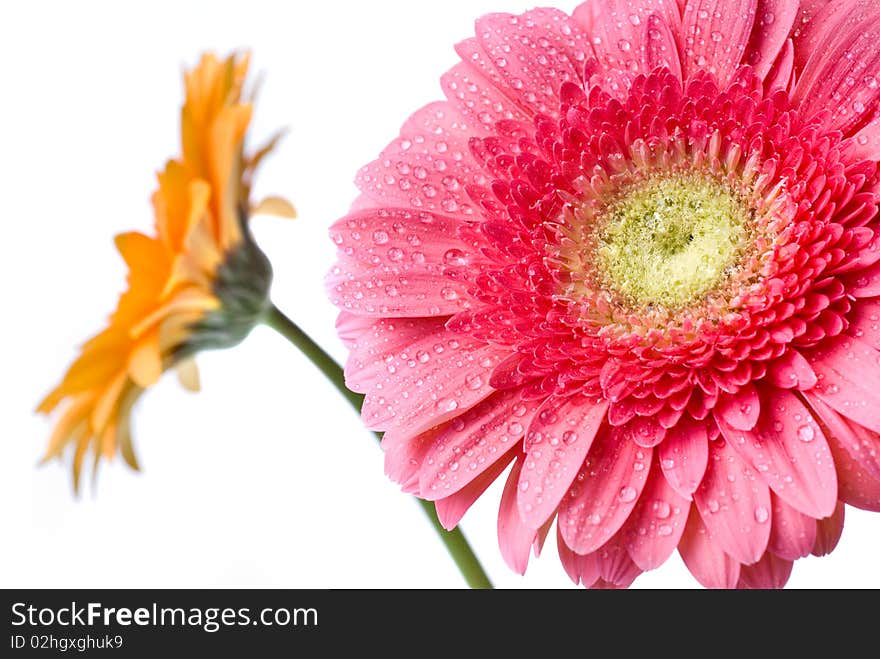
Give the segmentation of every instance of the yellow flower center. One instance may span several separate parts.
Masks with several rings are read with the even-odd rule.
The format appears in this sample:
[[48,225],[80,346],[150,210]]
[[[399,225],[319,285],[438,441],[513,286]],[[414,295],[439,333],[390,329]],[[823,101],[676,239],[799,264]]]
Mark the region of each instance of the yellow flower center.
[[600,214],[594,233],[595,262],[602,284],[633,304],[661,305],[669,308],[680,307],[700,298],[717,286],[732,270],[745,245],[750,214],[748,207],[730,188],[710,177],[695,173],[653,178],[627,186]]

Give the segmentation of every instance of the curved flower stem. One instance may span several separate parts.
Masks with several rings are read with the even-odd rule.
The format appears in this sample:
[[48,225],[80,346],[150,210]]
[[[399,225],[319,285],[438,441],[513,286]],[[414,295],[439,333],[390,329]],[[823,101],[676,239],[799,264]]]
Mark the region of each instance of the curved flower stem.
[[[365,396],[346,389],[342,368],[318,345],[290,319],[273,305],[264,318],[264,323],[286,338],[304,354],[325,376],[359,413]],[[491,589],[492,585],[474,553],[460,529],[446,531],[439,522],[433,503],[421,499],[417,499],[422,508],[468,585],[476,589]],[[374,433],[378,439],[382,439],[378,433]]]

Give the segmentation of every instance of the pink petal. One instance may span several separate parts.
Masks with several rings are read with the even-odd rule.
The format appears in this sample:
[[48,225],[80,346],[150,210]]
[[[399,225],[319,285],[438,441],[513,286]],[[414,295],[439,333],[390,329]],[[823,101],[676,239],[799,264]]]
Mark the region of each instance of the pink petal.
[[755,19],[757,0],[746,0],[733,6],[728,0],[688,0],[682,16],[682,31],[683,67],[686,78],[704,69],[713,74],[722,88],[727,85],[743,57]]
[[828,38],[842,38],[846,30],[838,23],[845,18],[845,14],[853,12],[853,3],[828,0],[801,0],[800,5],[801,11],[800,24],[793,33],[795,44],[796,62],[797,70],[801,71],[806,65],[808,58],[813,57],[820,58],[827,55]]
[[832,438],[830,443],[837,469],[840,501],[858,508],[875,512],[880,512],[880,479],[876,478],[859,463],[836,439]]
[[[502,93],[497,85],[492,83],[469,64],[463,62],[455,66],[441,77],[441,84],[449,101],[454,104],[461,114],[468,119],[476,129],[487,131],[497,122],[503,120],[511,120],[531,123],[530,116],[511,99]],[[475,40],[471,40],[476,52],[480,56],[481,52]],[[458,155],[463,156],[469,150],[459,149]],[[455,158],[455,150],[449,151]]]
[[405,492],[413,494],[418,493],[418,473],[425,455],[431,444],[431,436],[405,437],[386,433],[382,439],[381,446],[384,452],[385,473],[392,480],[400,484]]
[[843,502],[839,502],[833,514],[827,518],[817,520],[817,531],[815,544],[812,551],[813,555],[819,556],[823,556],[832,552],[839,542],[843,530],[845,514],[845,507]]
[[708,461],[708,441],[704,424],[686,417],[673,428],[669,430],[665,439],[659,446],[659,460],[664,475],[671,487],[689,501],[702,480]]
[[417,271],[435,274],[442,280],[444,267],[450,265],[480,265],[486,262],[478,251],[478,246],[464,242],[458,237],[460,229],[469,225],[466,221],[429,212],[402,208],[372,208],[351,213],[336,221],[329,230],[330,235],[340,251],[344,260],[358,263],[365,271],[382,272],[400,272]]
[[853,135],[852,143],[858,156],[865,159],[875,161],[880,160],[880,116],[875,115],[856,132]]
[[446,497],[467,485],[489,467],[521,439],[540,403],[533,401],[522,401],[519,391],[512,390],[493,394],[466,412],[448,421],[438,428],[430,430],[434,435],[431,449],[426,455],[420,474],[420,496],[425,499],[434,500]]
[[511,569],[521,575],[525,573],[529,558],[532,543],[536,534],[535,530],[525,525],[521,520],[516,500],[517,484],[524,457],[520,454],[514,463],[504,487],[500,504],[497,529],[500,550],[505,561]]
[[340,260],[326,278],[328,293],[332,301],[343,309],[360,315],[377,316],[419,317],[449,315],[470,307],[467,282],[453,279],[444,273],[448,267],[466,265],[478,272],[486,263],[474,245],[458,239],[458,233],[467,224],[461,220],[413,210],[389,208],[373,208],[350,214],[335,222],[329,232],[340,251]]
[[702,519],[718,546],[740,563],[750,564],[758,561],[766,549],[770,530],[770,495],[768,487],[760,480],[751,468],[723,438],[710,442],[710,457],[706,473],[700,486],[694,494],[694,501]]
[[536,9],[519,16],[504,14],[489,14],[476,20],[477,40],[506,86],[501,89],[522,107],[536,113],[550,113],[558,111],[560,85],[566,81],[582,83],[583,63],[590,48],[586,37],[577,24],[563,12],[553,9]]
[[615,537],[596,551],[600,579],[617,588],[628,588],[643,571],[633,562],[619,538]]
[[[657,14],[650,14],[645,21],[645,30],[642,36],[645,51],[644,58],[646,71],[649,72],[659,67],[666,67],[677,79],[682,79],[682,72],[675,35],[669,23]],[[676,11],[676,25],[681,24]]]
[[880,433],[880,370],[876,367],[880,353],[869,344],[853,337],[841,335],[821,343],[821,350],[815,350],[806,356],[820,381],[812,391],[816,396],[836,411],[859,424]]
[[793,564],[791,560],[780,558],[768,552],[763,556],[761,560],[753,565],[744,565],[741,569],[738,588],[757,589],[782,589],[787,582],[790,576]]
[[764,87],[767,92],[778,90],[788,91],[794,81],[794,48],[792,40],[788,39],[784,44],[782,49],[765,77],[765,82]]
[[337,334],[347,349],[351,350],[357,343],[358,338],[371,328],[376,321],[370,318],[359,316],[346,312],[340,312],[337,317],[336,326]]
[[880,300],[873,299],[871,300],[860,300],[854,303],[848,318],[850,322],[849,332],[880,352]]
[[557,525],[557,547],[561,562],[566,572],[576,585],[581,584],[586,587],[590,587],[599,577],[599,569],[596,553],[592,553],[584,555],[576,553],[569,548],[561,534],[559,527]]
[[[880,263],[860,271],[849,274],[845,276],[847,293],[856,298],[872,298],[880,296]],[[880,124],[878,124],[878,144],[880,144]],[[878,146],[878,157],[880,157],[880,146]]]
[[[574,11],[573,18],[589,33],[594,51],[602,70],[600,83],[608,93],[626,92],[636,75],[650,72],[654,68],[648,65],[646,46],[650,46],[655,65],[660,64],[661,42],[671,43],[671,48],[662,59],[669,62],[669,68],[679,67],[675,41],[669,39],[673,32],[677,32],[680,24],[679,12],[673,0],[656,0],[652,2],[633,2],[629,0],[590,0],[578,6]],[[654,32],[645,34],[651,17]]]
[[865,80],[880,77],[880,50],[876,48],[880,35],[880,17],[875,15],[857,25],[848,23],[844,26],[839,26],[840,32],[827,38],[818,45],[819,50],[808,61],[795,88],[793,101],[801,106],[800,111],[805,117],[824,109],[831,112],[828,128],[847,132],[860,123],[873,106],[880,94],[880,87],[876,84],[865,84]]
[[847,452],[850,458],[856,462],[873,478],[880,480],[880,438],[876,433],[848,421],[815,397],[808,397],[809,403],[830,432],[829,441]]
[[534,555],[536,558],[540,557],[544,544],[555,519],[555,515],[549,518],[538,530],[532,547]]
[[403,264],[392,269],[387,266],[369,269],[355,262],[341,259],[326,278],[327,293],[332,303],[344,310],[361,316],[415,318],[448,316],[470,307],[471,303],[465,282],[454,281],[443,276],[435,265],[417,265]]
[[435,501],[435,506],[438,518],[444,529],[451,530],[456,527],[464,515],[471,506],[501,474],[517,454],[516,450],[510,450],[465,486],[450,496]]
[[837,500],[837,482],[834,464],[825,436],[810,412],[798,398],[788,390],[766,387],[762,391],[764,411],[756,427],[750,431],[736,430],[721,422],[719,426],[728,443],[751,465],[756,469],[761,479],[769,485],[777,495],[799,511],[818,519],[832,513]]
[[816,539],[816,520],[798,511],[786,503],[776,495],[771,495],[772,513],[772,525],[770,537],[768,544],[768,551],[784,559],[795,560],[810,554]]
[[401,434],[415,435],[463,413],[494,392],[488,384],[489,375],[494,367],[506,353],[497,348],[467,337],[458,338],[432,319],[405,320],[401,319],[379,320],[369,332],[365,333],[351,353],[346,368],[346,384],[351,390],[367,393],[361,415],[367,427],[376,430],[393,430]]
[[714,410],[714,414],[719,423],[723,422],[727,425],[740,430],[751,430],[757,422],[761,411],[760,399],[754,384],[750,383],[743,387],[735,394],[722,394]]
[[683,561],[693,576],[706,588],[723,589],[735,588],[740,574],[740,564],[725,553],[714,539],[710,531],[704,524],[696,508],[692,507],[687,523],[678,548]]
[[802,391],[810,389],[816,384],[817,378],[808,361],[800,352],[793,348],[788,350],[785,354],[770,364],[767,374],[768,381],[778,387],[786,389],[797,389]]
[[634,563],[642,570],[647,571],[660,566],[672,553],[678,544],[685,527],[690,504],[669,485],[659,466],[655,463],[652,467],[648,481],[635,508],[618,534]]
[[597,433],[605,418],[607,403],[579,396],[565,398],[553,397],[546,400],[529,425],[525,441],[526,457],[519,484],[518,501],[521,517],[528,526],[537,529],[553,514],[580,469]]
[[757,76],[764,79],[767,75],[786,41],[797,16],[799,8],[798,3],[787,0],[758,0],[754,24],[749,42],[744,55],[743,62],[753,67]]
[[464,220],[475,220],[473,204],[464,189],[469,185],[484,185],[488,182],[483,171],[472,157],[467,145],[472,134],[469,124],[449,102],[435,102],[420,109],[409,119],[401,130],[401,134],[384,149],[379,158],[361,169],[356,179],[359,190],[385,206],[402,206],[424,211],[454,216]]
[[640,448],[631,441],[626,441],[620,430],[605,426],[596,438],[577,478],[560,505],[558,521],[566,542],[575,552],[586,554],[600,547],[619,530],[634,507],[647,479],[653,450]]

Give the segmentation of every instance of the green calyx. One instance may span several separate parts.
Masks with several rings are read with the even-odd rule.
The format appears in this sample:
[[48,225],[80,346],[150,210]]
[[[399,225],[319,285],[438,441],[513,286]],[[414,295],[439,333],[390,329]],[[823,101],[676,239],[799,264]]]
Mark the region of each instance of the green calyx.
[[220,303],[219,308],[209,312],[191,328],[193,333],[178,350],[175,357],[181,359],[205,350],[230,348],[241,342],[257,324],[263,321],[272,306],[269,296],[273,273],[270,262],[254,241],[243,212],[241,218],[243,240],[227,252],[224,260],[216,270],[213,291]]
[[746,242],[750,214],[747,206],[730,188],[707,176],[688,174],[649,179],[626,188],[599,216],[595,232],[596,263],[602,283],[631,303],[642,305],[658,305],[670,308],[683,306],[704,296],[720,284],[731,271]]

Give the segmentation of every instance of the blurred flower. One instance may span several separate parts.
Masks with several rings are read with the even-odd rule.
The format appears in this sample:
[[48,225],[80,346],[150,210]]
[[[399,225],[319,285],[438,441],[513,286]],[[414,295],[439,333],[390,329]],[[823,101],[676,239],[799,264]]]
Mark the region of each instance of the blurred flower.
[[273,197],[253,209],[249,204],[252,176],[261,159],[273,149],[277,138],[248,156],[242,152],[253,106],[241,98],[249,57],[233,55],[222,61],[207,53],[196,68],[185,75],[186,100],[181,113],[182,158],[169,161],[158,177],[158,187],[152,198],[155,215],[155,235],[132,232],[118,235],[115,243],[128,267],[128,289],[122,294],[105,330],[86,342],[59,385],[42,401],[37,410],[47,415],[60,408],[44,459],[61,456],[66,446],[72,445],[74,487],[78,487],[83,461],[91,447],[96,467],[101,456],[111,459],[119,450],[128,464],[137,470],[130,429],[130,412],[143,391],[156,383],[165,370],[176,367],[182,383],[189,389],[198,390],[198,374],[192,358],[199,350],[230,347],[241,341],[265,313],[272,274],[269,262],[253,242],[247,224],[249,214],[260,211],[292,217],[293,209],[287,202]]
[[357,178],[362,195],[331,231],[340,256],[327,281],[331,299],[342,309],[337,329],[350,350],[346,384],[366,395],[362,419],[384,435],[387,473],[408,491],[433,501],[446,528],[454,527],[468,508],[510,465],[497,523],[501,551],[512,568],[521,573],[556,519],[559,555],[572,580],[592,587],[622,587],[665,561],[676,548],[699,583],[714,587],[779,587],[799,557],[830,552],[841,534],[844,504],[880,511],[880,245],[877,216],[880,146],[880,12],[874,3],[768,0],[592,0],[569,15],[550,9],[479,18],[475,36],[456,46],[462,60],[441,78],[447,100],[423,107],[405,123],[399,136]]

